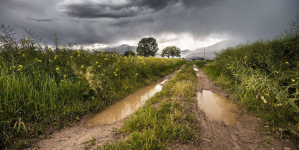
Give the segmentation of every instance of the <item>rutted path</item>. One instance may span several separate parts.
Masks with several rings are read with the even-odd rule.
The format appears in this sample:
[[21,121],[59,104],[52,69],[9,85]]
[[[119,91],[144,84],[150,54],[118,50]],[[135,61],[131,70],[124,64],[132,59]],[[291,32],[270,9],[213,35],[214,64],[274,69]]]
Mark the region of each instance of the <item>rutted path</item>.
[[[199,105],[197,113],[197,117],[201,123],[201,127],[200,131],[201,137],[198,147],[193,146],[189,148],[196,149],[209,149],[214,150],[229,149],[244,150],[248,149],[269,150],[285,150],[289,148],[293,150],[297,149],[296,143],[293,138],[288,137],[284,137],[281,139],[279,139],[273,135],[269,134],[271,129],[260,119],[248,113],[241,107],[236,105],[239,111],[233,111],[229,112],[235,115],[235,123],[232,125],[224,121],[217,119],[213,119],[213,117],[200,108],[201,103],[198,103]],[[197,72],[198,80],[198,85],[197,92],[201,92],[198,94],[203,94],[203,91],[210,91],[220,96],[229,98],[229,94],[221,90],[210,81],[204,74],[200,68]],[[217,110],[217,107],[213,108]]]
[[[38,148],[42,150],[71,150],[94,149],[98,149],[102,147],[106,143],[109,141],[121,138],[119,134],[115,134],[116,130],[122,127],[124,122],[128,117],[124,118],[126,119],[112,123],[99,125],[88,128],[86,128],[86,124],[87,118],[83,119],[79,124],[72,127],[63,129],[52,134],[49,139],[44,139],[40,141],[34,146],[28,149],[34,149]],[[149,86],[158,85],[163,86],[170,79],[175,75],[177,71],[175,71],[157,82]],[[113,107],[113,105],[106,108]],[[150,95],[153,96],[153,94]]]

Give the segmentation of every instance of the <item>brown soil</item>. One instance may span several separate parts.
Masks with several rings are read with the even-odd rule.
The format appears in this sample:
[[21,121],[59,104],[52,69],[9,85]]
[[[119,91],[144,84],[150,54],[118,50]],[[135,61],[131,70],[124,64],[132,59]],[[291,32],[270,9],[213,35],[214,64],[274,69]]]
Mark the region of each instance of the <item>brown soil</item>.
[[[49,139],[43,139],[38,142],[33,147],[26,149],[29,150],[37,149],[46,150],[82,150],[86,149],[90,150],[99,149],[105,144],[110,141],[116,140],[122,138],[121,135],[116,133],[117,129],[119,129],[123,126],[124,122],[128,117],[121,121],[110,124],[105,124],[97,126],[91,128],[87,128],[84,126],[85,122],[91,117],[86,116],[81,122],[77,124],[72,127],[66,128],[59,131],[55,131],[52,135],[49,136]],[[156,82],[160,82],[166,79],[171,79],[180,69],[168,75],[162,79]],[[94,143],[91,142],[93,138],[95,138]],[[161,86],[164,86],[166,82],[164,82]]]
[[[237,112],[236,125],[228,125],[221,121],[219,121],[209,118],[197,105],[197,118],[201,123],[200,136],[198,144],[178,145],[173,147],[173,149],[187,149],[222,150],[226,149],[233,150],[245,150],[249,149],[268,150],[285,150],[289,149],[296,150],[297,148],[295,139],[290,136],[286,135],[282,137],[278,138],[274,133],[270,133],[271,127],[267,126],[262,120],[247,112],[239,105],[238,106],[241,111]],[[222,96],[229,98],[230,94],[225,92],[215,85],[204,74],[201,69],[197,72],[198,80],[198,85],[197,92],[204,90],[209,90]]]

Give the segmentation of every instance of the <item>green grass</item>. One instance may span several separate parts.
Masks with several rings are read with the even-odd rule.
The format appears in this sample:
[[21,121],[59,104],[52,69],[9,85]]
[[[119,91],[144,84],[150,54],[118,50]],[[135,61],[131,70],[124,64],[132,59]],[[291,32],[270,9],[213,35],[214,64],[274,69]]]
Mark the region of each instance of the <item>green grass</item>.
[[129,118],[125,123],[124,127],[119,131],[125,134],[128,134],[127,138],[106,144],[104,149],[147,149],[145,150],[154,149],[168,149],[173,143],[187,143],[193,140],[195,136],[194,131],[195,126],[200,125],[195,123],[196,122],[191,109],[196,93],[196,86],[197,80],[196,75],[192,67],[193,62],[188,62],[180,72],[164,86],[161,92],[157,94],[147,102],[145,106],[140,109]]
[[20,41],[11,41],[6,37],[1,37],[0,58],[0,147],[13,143],[22,149],[22,143],[29,146],[27,139],[34,138],[45,133],[45,129],[52,125],[59,129],[65,123],[78,120],[83,116],[87,114],[97,112],[121,99],[140,88],[149,84],[174,71],[186,62],[181,59],[168,59],[148,57],[139,57],[116,55],[98,51],[89,51],[82,48],[79,50],[75,50],[70,47],[63,46],[44,49],[29,39],[24,39]]
[[206,66],[200,65],[208,76],[211,79],[225,89],[234,93],[234,97],[236,100],[240,100],[244,107],[253,112],[254,112],[273,125],[277,129],[290,132],[295,135],[299,136],[299,119],[298,115],[299,111],[299,94],[298,90],[299,86],[299,34],[298,21],[296,25],[298,31],[287,32],[284,36],[278,37],[272,40],[265,41],[261,40],[253,43],[241,44],[233,48],[228,48],[217,55],[214,62]]

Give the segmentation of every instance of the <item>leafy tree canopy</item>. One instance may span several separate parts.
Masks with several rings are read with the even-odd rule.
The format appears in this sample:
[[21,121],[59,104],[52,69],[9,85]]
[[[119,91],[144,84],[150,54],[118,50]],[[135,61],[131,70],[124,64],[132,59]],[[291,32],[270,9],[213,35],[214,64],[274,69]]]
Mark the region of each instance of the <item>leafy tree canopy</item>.
[[146,57],[151,56],[155,56],[155,55],[158,50],[158,43],[157,43],[155,38],[150,37],[148,38],[143,38],[139,41],[138,46],[136,52],[137,50],[137,55],[140,56],[144,56]]
[[171,56],[173,57],[171,58],[176,57],[180,57],[180,49],[178,47],[174,46],[170,46],[165,48],[162,50],[162,52],[161,56],[164,57],[165,57],[165,56],[169,58]]

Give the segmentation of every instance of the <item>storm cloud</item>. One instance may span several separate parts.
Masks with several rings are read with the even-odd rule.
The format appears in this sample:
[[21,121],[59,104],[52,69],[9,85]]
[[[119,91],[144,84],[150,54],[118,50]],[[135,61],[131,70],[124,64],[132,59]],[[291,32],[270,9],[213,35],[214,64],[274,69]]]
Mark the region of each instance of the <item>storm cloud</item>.
[[[0,23],[8,25],[15,29],[16,35],[21,37],[24,33],[23,29],[33,30],[42,37],[45,42],[51,44],[55,33],[57,33],[61,43],[86,44],[100,43],[109,45],[117,43],[121,41],[137,41],[142,38],[148,36],[152,36],[158,39],[162,42],[174,40],[179,41],[181,35],[189,35],[193,40],[208,41],[212,39],[226,40],[228,39],[242,41],[246,42],[247,40],[254,41],[261,39],[270,39],[280,35],[289,27],[287,23],[296,18],[296,13],[299,13],[299,0],[252,0],[248,1],[232,0],[63,0],[54,0],[50,1],[42,0],[1,0],[0,9]],[[176,38],[165,39],[165,35],[172,35],[176,35]]]

